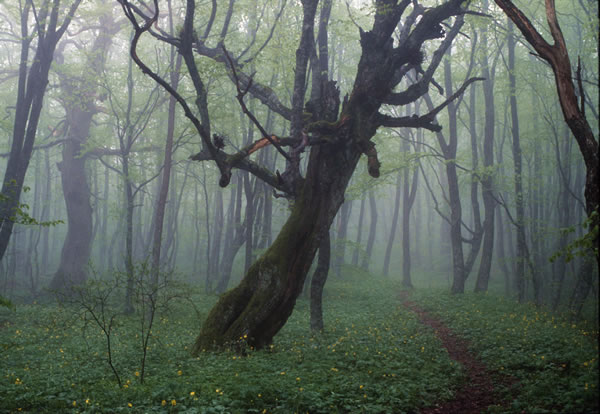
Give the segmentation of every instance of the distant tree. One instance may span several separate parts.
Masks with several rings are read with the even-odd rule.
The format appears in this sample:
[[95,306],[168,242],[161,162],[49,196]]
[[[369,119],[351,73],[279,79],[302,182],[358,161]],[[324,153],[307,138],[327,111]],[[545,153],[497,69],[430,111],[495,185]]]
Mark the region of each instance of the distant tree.
[[[14,225],[14,216],[19,207],[19,201],[23,188],[25,176],[30,162],[47,85],[49,73],[57,44],[66,31],[81,1],[73,0],[67,7],[58,0],[45,0],[36,6],[32,0],[28,0],[19,3],[21,51],[18,75],[18,84],[11,146],[0,194],[0,261],[4,257]],[[31,50],[35,50],[33,58],[29,58]],[[34,28],[31,32],[32,19]]]
[[[564,118],[578,145],[586,167],[585,198],[585,208],[590,221],[590,232],[593,254],[596,258],[598,269],[600,270],[599,235],[600,215],[600,157],[598,141],[586,117],[585,104],[585,92],[581,72],[581,67],[579,58],[574,82],[571,62],[564,37],[559,24],[554,0],[545,0],[546,17],[553,44],[545,40],[532,23],[518,7],[511,0],[494,0],[497,4],[515,24],[527,41],[535,50],[539,56],[549,64],[553,71],[560,104]],[[574,306],[578,311],[591,286],[592,270],[588,265],[580,271],[581,277],[574,296]],[[596,32],[598,22],[595,18]],[[593,15],[597,15],[597,10]]]
[[85,53],[84,60],[85,67],[81,67],[75,76],[72,69],[63,68],[58,71],[62,95],[59,99],[66,111],[65,130],[66,139],[63,145],[62,161],[58,163],[67,213],[67,232],[61,254],[59,267],[49,286],[55,291],[64,291],[73,285],[85,282],[87,275],[86,269],[90,258],[93,236],[93,212],[90,199],[91,195],[88,173],[86,166],[89,157],[84,153],[94,118],[102,109],[98,103],[102,99],[99,80],[105,67],[113,37],[121,28],[112,15],[112,7],[108,7],[100,15],[94,26],[80,28],[81,32],[91,31],[97,25],[98,29],[94,39],[88,48],[72,39],[61,43],[56,53],[64,63],[64,49],[67,44],[73,43]]
[[[379,176],[379,163],[372,139],[379,127],[425,128],[438,132],[441,128],[433,119],[447,104],[461,94],[472,80],[468,81],[443,103],[424,115],[393,117],[382,111],[384,104],[405,105],[414,102],[425,94],[443,54],[459,31],[463,20],[450,21],[447,34],[441,25],[451,18],[466,13],[462,0],[451,0],[427,9],[414,1],[376,0],[373,25],[370,31],[360,31],[361,55],[351,93],[339,110],[339,91],[326,72],[312,78],[310,102],[305,101],[308,65],[311,54],[316,53],[323,59],[327,50],[314,50],[314,30],[318,0],[302,0],[302,24],[294,71],[291,108],[285,107],[273,91],[243,72],[242,60],[226,51],[224,42],[233,8],[231,2],[217,45],[212,48],[207,42],[215,17],[210,17],[203,31],[195,31],[195,0],[187,0],[184,22],[179,37],[171,37],[155,26],[159,15],[158,1],[142,11],[126,0],[118,0],[136,31],[131,46],[131,55],[141,69],[175,96],[202,139],[203,151],[192,157],[196,160],[214,160],[219,168],[221,187],[229,184],[233,167],[249,171],[293,201],[289,217],[275,241],[250,268],[239,285],[222,296],[209,314],[192,352],[232,345],[246,335],[249,345],[259,348],[268,345],[290,316],[325,230],[329,228],[344,199],[345,190],[361,155],[367,155],[370,175]],[[228,154],[216,147],[207,131],[210,124],[205,86],[197,66],[197,55],[205,56],[226,65],[238,91],[238,100],[248,117],[255,119],[244,103],[244,95],[250,93],[290,122],[290,138],[274,137],[255,121],[262,135],[260,140],[234,154]],[[198,118],[185,100],[139,58],[137,48],[141,36],[147,32],[178,47],[195,88]],[[287,161],[284,173],[268,171],[247,157],[264,144],[274,145]],[[413,85],[400,92],[394,90],[405,77],[406,72],[423,64],[422,48],[429,40],[444,38],[422,75]],[[309,147],[310,151],[304,175],[300,171],[300,154]],[[218,2],[212,1],[213,10],[205,15],[213,16]],[[402,28],[396,31],[404,15]],[[336,121],[327,121],[331,115]]]

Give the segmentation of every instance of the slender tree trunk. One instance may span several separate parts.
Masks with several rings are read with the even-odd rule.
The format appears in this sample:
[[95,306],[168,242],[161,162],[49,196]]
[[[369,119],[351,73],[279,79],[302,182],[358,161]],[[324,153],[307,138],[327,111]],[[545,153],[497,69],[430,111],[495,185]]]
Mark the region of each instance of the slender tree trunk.
[[61,25],[59,21],[60,0],[56,0],[50,5],[46,3],[41,9],[36,11],[35,17],[37,36],[37,46],[30,66],[29,54],[32,42],[35,37],[34,33],[29,33],[29,28],[32,11],[31,2],[26,2],[21,10],[20,22],[21,34],[21,51],[19,63],[17,95],[11,145],[10,151],[0,192],[0,262],[5,255],[13,228],[15,211],[19,209],[19,202],[27,170],[30,162],[48,80],[49,72],[57,44],[67,29],[81,0],[74,0],[70,6]]
[[[462,210],[456,162],[457,147],[458,143],[457,122],[457,107],[455,103],[451,102],[447,105],[448,117],[448,142],[440,131],[435,134],[443,154],[445,161],[445,167],[448,186],[448,195],[450,207],[450,237],[452,256],[452,273],[453,277],[452,282],[451,292],[455,294],[464,293],[464,286],[466,279],[464,260],[462,232]],[[450,51],[447,52],[448,57],[444,61],[444,80],[446,92],[449,96],[453,90],[451,65],[449,59],[450,55]],[[433,104],[430,98],[426,94],[425,98],[429,109],[433,108]],[[442,236],[445,232],[444,229],[447,223],[442,219]]]
[[221,191],[217,191],[215,194],[215,202],[213,226],[213,239],[211,257],[211,265],[208,272],[205,285],[205,289],[208,293],[213,291],[213,284],[220,271],[219,267],[221,247],[221,239],[223,232],[224,223],[223,218],[223,199]]
[[[522,175],[522,158],[520,142],[519,119],[518,119],[516,79],[515,74],[515,47],[514,26],[508,18],[508,69],[510,96],[511,126],[512,138],[512,149],[514,168],[516,215],[517,226],[516,233],[517,239],[516,241],[517,253],[515,269],[516,271],[515,277],[517,281],[518,293],[518,298],[519,302],[524,302],[524,291],[523,286],[525,278],[525,266],[526,256],[525,251],[526,247],[525,230],[524,200],[523,196]],[[536,289],[535,295],[537,304],[541,304],[541,289]]]
[[[494,141],[495,111],[493,91],[493,79],[491,75],[488,59],[489,50],[487,36],[487,28],[482,29],[482,40],[484,51],[482,62],[482,75],[485,79],[483,83],[484,96],[485,118],[483,153],[483,165],[485,169],[481,182],[482,186],[482,193],[484,205],[484,215],[483,228],[484,232],[481,259],[475,287],[476,292],[487,292],[490,275],[493,254],[494,236],[494,217],[496,205],[495,198],[493,192],[493,176],[492,169],[494,162]],[[484,0],[484,11],[487,11],[487,0]]]
[[[169,192],[169,183],[171,175],[173,146],[175,123],[175,111],[177,103],[174,97],[170,96],[169,100],[166,138],[163,163],[162,180],[160,185],[160,189],[155,207],[152,240],[152,250],[151,263],[152,281],[155,285],[158,284],[160,265],[163,226],[167,200]],[[182,59],[181,55],[176,53],[175,47],[171,47],[171,63],[174,67],[170,74],[170,82],[173,89],[177,90],[179,82]],[[170,28],[172,33],[174,31],[173,26],[172,15],[170,12]],[[170,0],[168,3],[170,10],[171,6]]]
[[125,306],[124,310],[125,314],[130,314],[134,312],[133,301],[134,276],[133,253],[133,225],[134,203],[133,184],[131,180],[129,169],[129,161],[128,156],[123,156],[122,161],[123,174],[125,179],[124,185],[125,189],[126,216],[125,221],[126,230],[125,249],[125,267],[127,280],[126,289]]
[[339,223],[335,245],[334,268],[335,273],[338,277],[341,276],[342,267],[345,261],[345,255],[347,238],[348,226],[352,208],[352,200],[347,200],[342,206],[339,213]]
[[253,260],[253,235],[255,215],[255,197],[254,197],[256,188],[253,184],[248,173],[246,173],[243,178],[245,198],[246,198],[245,215],[245,242],[244,240],[245,247],[245,251],[244,274],[248,270]]
[[[45,176],[46,177],[43,200],[44,200],[41,216],[41,220],[44,221],[48,220],[50,216],[50,205],[52,197],[52,180],[51,178],[49,148],[44,151]],[[42,250],[41,267],[45,273],[49,266],[49,252],[50,248],[49,243],[49,227],[44,226],[41,230],[42,234]]]
[[371,258],[375,242],[377,227],[378,216],[377,207],[375,196],[373,190],[369,190],[368,196],[369,198],[369,207],[370,217],[369,232],[366,250],[365,254],[362,261],[361,267],[366,271],[368,271]]
[[501,271],[504,275],[504,288],[505,296],[509,297],[511,294],[511,285],[512,287],[511,278],[512,273],[509,269],[507,262],[509,259],[506,254],[505,249],[505,229],[501,212],[499,211],[495,214],[497,229],[497,261]]
[[[412,174],[412,182],[409,184],[409,170],[407,166],[403,170],[403,218],[402,222],[403,238],[403,258],[402,267],[403,271],[402,280],[402,285],[407,288],[413,288],[411,277],[411,260],[410,237],[410,213],[415,200],[418,181],[418,168],[415,167]],[[408,152],[410,148],[407,141],[403,142],[404,151]]]
[[361,200],[358,225],[357,228],[357,234],[356,245],[353,253],[352,260],[352,266],[358,266],[360,253],[361,249],[362,231],[363,220],[364,218],[365,204],[366,198],[363,196]]
[[[592,234],[591,241],[595,252],[591,249],[590,255],[595,257],[597,270],[600,271],[600,251],[599,247],[600,237],[600,213],[600,153],[598,141],[586,117],[583,82],[581,78],[581,67],[579,63],[575,78],[573,75],[566,43],[558,21],[554,0],[545,1],[546,16],[553,43],[548,43],[531,22],[513,3],[507,0],[495,0],[497,4],[517,26],[525,38],[534,48],[540,57],[551,65],[553,72],[559,101],[564,119],[571,131],[578,145],[586,166],[586,177],[585,194],[586,212],[591,221],[590,229],[596,233]],[[577,80],[578,92],[573,80]]]
[[389,270],[392,250],[396,233],[398,219],[399,215],[400,205],[401,190],[402,178],[402,171],[400,170],[397,175],[396,184],[396,188],[394,206],[393,214],[392,219],[390,224],[390,232],[384,260],[383,268],[382,272],[385,277],[389,276]]
[[235,258],[238,252],[245,240],[245,235],[246,223],[241,223],[242,198],[243,180],[242,176],[238,174],[236,178],[237,184],[237,188],[232,190],[232,196],[230,203],[231,214],[229,220],[224,246],[223,257],[221,263],[221,274],[216,289],[216,293],[223,293],[227,289],[231,275]]
[[322,295],[324,286],[326,282],[329,271],[330,259],[330,243],[329,230],[324,230],[322,238],[319,247],[319,252],[317,266],[311,280],[310,307],[310,326],[312,332],[322,332],[324,328],[322,306]]
[[477,146],[478,140],[478,136],[476,128],[476,97],[477,87],[473,85],[470,90],[469,121],[469,127],[471,147],[472,165],[473,173],[471,177],[470,196],[473,221],[473,234],[470,244],[470,248],[468,256],[465,262],[465,277],[468,277],[473,267],[479,253],[483,236],[483,230],[481,222],[481,216],[478,191],[479,185],[479,179],[478,175],[479,161],[478,150]]

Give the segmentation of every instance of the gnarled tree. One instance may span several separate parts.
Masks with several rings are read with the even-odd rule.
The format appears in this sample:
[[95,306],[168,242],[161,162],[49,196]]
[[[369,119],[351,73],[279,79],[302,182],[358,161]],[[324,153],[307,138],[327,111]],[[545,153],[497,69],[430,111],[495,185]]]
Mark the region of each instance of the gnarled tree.
[[[215,161],[221,174],[220,186],[229,184],[232,168],[239,168],[254,174],[293,201],[289,217],[271,246],[250,268],[238,286],[224,294],[210,312],[196,341],[193,352],[233,345],[242,337],[246,337],[249,345],[259,348],[269,344],[290,316],[322,238],[344,200],[344,192],[361,156],[367,155],[370,175],[379,176],[379,163],[372,139],[379,127],[425,128],[434,131],[441,130],[434,118],[449,102],[463,93],[470,80],[426,115],[395,117],[386,114],[385,105],[406,105],[420,99],[426,92],[444,52],[458,33],[463,20],[455,17],[466,13],[462,0],[449,0],[436,7],[425,8],[416,1],[378,0],[374,2],[375,12],[371,31],[360,30],[361,55],[351,93],[339,110],[339,92],[326,73],[313,72],[310,101],[305,102],[308,66],[311,55],[324,56],[328,51],[321,42],[315,51],[314,31],[318,0],[302,0],[302,27],[296,58],[291,108],[286,107],[272,90],[255,81],[243,71],[242,59],[227,52],[224,45],[233,0],[230,4],[217,46],[208,46],[208,36],[213,26],[216,0],[206,15],[210,17],[203,30],[194,30],[195,0],[187,0],[183,27],[178,37],[167,36],[156,23],[159,15],[158,0],[154,1],[152,8],[139,8],[127,0],[119,0],[135,31],[131,46],[131,55],[141,69],[174,95],[202,138],[203,148],[193,159]],[[239,101],[245,113],[254,121],[264,138],[234,154],[227,153],[213,144],[209,132],[210,122],[206,102],[206,91],[195,60],[203,56],[223,64],[236,84]],[[145,33],[175,45],[182,55],[195,89],[197,116],[185,100],[138,57],[137,50],[139,39]],[[244,103],[244,95],[251,94],[273,111],[290,121],[291,137],[275,137],[265,131]],[[286,158],[286,170],[281,174],[272,172],[252,161],[248,156],[266,143],[271,144]],[[438,49],[428,61],[428,68],[422,68],[425,61],[422,49],[425,42],[442,38]],[[396,90],[411,69],[420,74],[412,84],[401,91]],[[300,154],[310,148],[305,174],[300,173]],[[446,34],[441,23],[447,23],[450,28]],[[310,116],[305,116],[305,107]]]

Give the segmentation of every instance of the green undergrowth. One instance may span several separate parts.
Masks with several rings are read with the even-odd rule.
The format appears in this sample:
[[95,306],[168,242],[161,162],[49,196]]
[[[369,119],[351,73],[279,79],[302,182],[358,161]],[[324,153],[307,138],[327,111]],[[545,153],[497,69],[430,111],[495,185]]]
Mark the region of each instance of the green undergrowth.
[[520,305],[511,300],[489,294],[477,294],[451,295],[440,290],[414,291],[411,297],[422,307],[442,319],[449,328],[469,340],[473,350],[491,371],[496,373],[496,382],[500,384],[510,404],[508,409],[512,412],[542,413],[546,412],[575,413],[593,413],[599,410],[598,374],[598,331],[589,323],[573,323],[564,318],[529,304]]
[[409,412],[450,397],[463,378],[462,369],[450,359],[435,336],[416,321],[414,314],[403,308],[398,300],[399,284],[373,279],[364,275],[343,281],[330,280],[325,290],[324,303],[326,333],[312,337],[309,330],[309,307],[307,299],[300,299],[290,321],[276,337],[272,348],[260,351],[250,350],[243,356],[230,352],[201,354],[198,358],[191,357],[189,352],[199,330],[201,321],[216,300],[214,296],[196,294],[194,299],[199,315],[185,302],[174,302],[169,312],[158,315],[150,339],[144,383],[140,383],[141,345],[142,337],[138,316],[117,315],[111,337],[111,357],[123,384],[120,388],[107,362],[106,337],[96,325],[86,324],[82,313],[72,309],[46,305],[21,305],[14,312],[7,309],[0,317],[0,412],[207,412],[281,412],[334,412]]

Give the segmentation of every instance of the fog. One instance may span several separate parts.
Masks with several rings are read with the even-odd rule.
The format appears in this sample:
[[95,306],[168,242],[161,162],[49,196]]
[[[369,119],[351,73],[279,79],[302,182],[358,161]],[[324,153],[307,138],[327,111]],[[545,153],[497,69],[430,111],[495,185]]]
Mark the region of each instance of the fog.
[[[422,2],[321,0],[135,1],[0,1],[0,171],[5,172],[0,200],[0,327],[7,403],[0,410],[110,412],[122,409],[203,412],[480,412],[497,405],[498,412],[598,412],[597,343],[598,319],[598,5],[594,2],[563,0],[551,4],[550,26],[542,4],[477,1]],[[69,349],[72,354],[57,369],[57,384],[44,386],[40,382],[56,355],[40,363],[40,377],[27,373],[36,345],[47,342],[49,351]],[[87,363],[88,378],[66,366]],[[273,374],[260,388],[260,370]],[[241,369],[256,379],[236,380]],[[71,376],[81,382],[65,390]],[[529,329],[534,340],[521,344]],[[566,387],[561,396],[547,390]],[[240,369],[228,364],[244,359]],[[253,355],[262,366],[248,363]],[[108,384],[119,385],[111,395]]]

